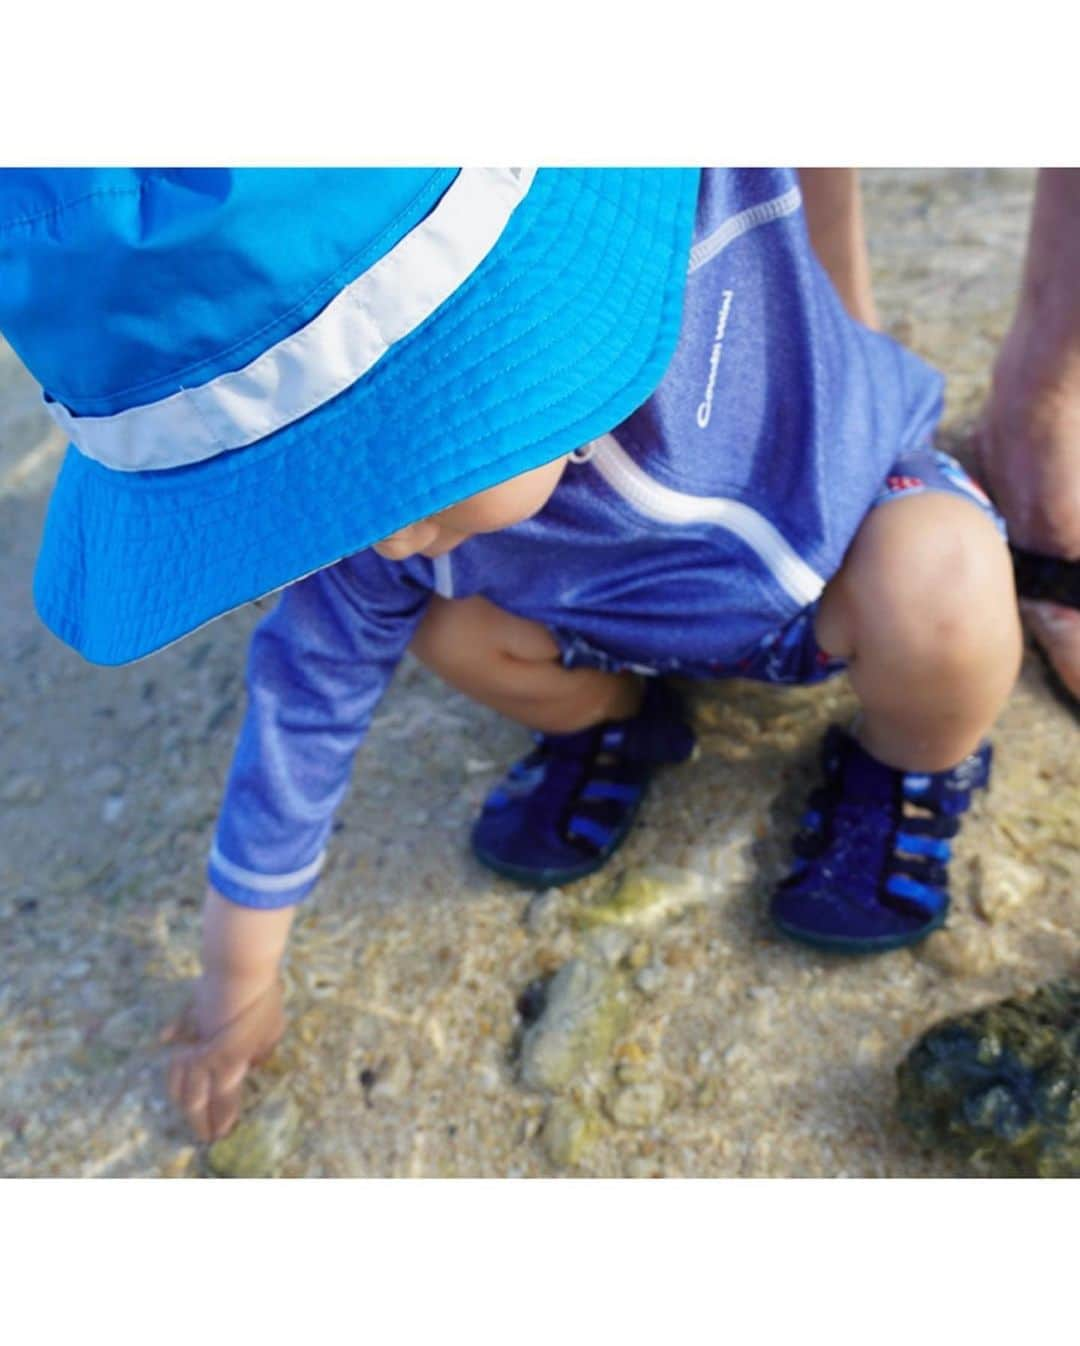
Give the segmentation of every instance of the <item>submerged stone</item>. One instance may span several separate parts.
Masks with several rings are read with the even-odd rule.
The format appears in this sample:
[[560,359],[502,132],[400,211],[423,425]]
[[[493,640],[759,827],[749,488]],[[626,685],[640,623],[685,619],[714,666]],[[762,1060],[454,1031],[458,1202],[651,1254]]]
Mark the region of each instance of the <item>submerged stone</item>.
[[663,865],[627,870],[618,879],[581,907],[579,920],[585,928],[609,925],[646,928],[669,918],[704,899],[704,881],[701,875],[693,871]]
[[610,1103],[613,1119],[621,1126],[632,1128],[643,1128],[655,1124],[663,1114],[664,1096],[662,1085],[654,1081],[641,1081],[629,1085],[618,1092]]
[[615,967],[627,957],[634,939],[629,932],[617,926],[603,926],[589,932],[585,942],[586,955],[611,967]]
[[564,964],[550,982],[542,1015],[524,1032],[521,1049],[521,1080],[529,1088],[559,1092],[564,1089],[585,1071],[605,1060],[625,1018],[626,1002],[619,979],[611,969],[595,961],[579,957]]
[[217,1177],[248,1178],[276,1177],[281,1165],[295,1147],[300,1120],[299,1108],[288,1095],[281,1094],[266,1101],[238,1123],[228,1135],[210,1146],[207,1157],[209,1168]]
[[568,1167],[578,1164],[596,1139],[597,1129],[595,1117],[568,1100],[560,1098],[554,1101],[544,1122],[543,1137],[544,1148],[551,1162],[559,1167]]
[[1046,985],[1030,996],[1013,998],[939,1023],[922,1036],[898,1068],[898,1113],[923,1145],[942,1146],[969,1159],[978,1170],[999,1176],[1080,1177],[1080,978]]
[[984,974],[994,966],[995,952],[989,932],[980,928],[971,929],[946,927],[933,932],[918,949],[918,956],[946,974],[956,977],[974,977]]

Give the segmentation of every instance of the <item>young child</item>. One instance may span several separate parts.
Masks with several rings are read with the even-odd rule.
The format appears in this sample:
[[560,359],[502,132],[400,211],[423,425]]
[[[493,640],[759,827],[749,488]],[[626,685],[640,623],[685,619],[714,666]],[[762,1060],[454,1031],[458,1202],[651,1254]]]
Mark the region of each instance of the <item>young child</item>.
[[857,730],[830,729],[823,750],[823,780],[804,819],[791,875],[775,894],[771,913],[783,932],[830,949],[877,952],[918,941],[946,919],[949,839],[990,766],[986,735],[1017,674],[1020,644],[1008,557],[992,507],[958,465],[930,444],[941,405],[941,378],[898,345],[849,321],[810,250],[794,178],[786,172],[712,172],[702,178],[679,345],[660,387],[632,417],[589,445],[413,524],[289,588],[253,636],[248,673],[249,703],[210,860],[203,978],[192,1028],[199,1044],[174,1063],[171,1089],[202,1136],[230,1126],[244,1069],[272,1047],[282,1029],[278,967],[295,907],[315,886],[331,823],[374,708],[406,648],[457,689],[535,731],[536,745],[489,797],[471,835],[475,856],[495,871],[537,888],[570,882],[602,866],[626,836],[654,769],[690,757],[694,737],[667,675],[808,684],[847,668],[863,709]]
[[[111,402],[49,391],[75,442],[55,495],[36,585],[39,610],[51,627],[89,655],[113,663],[157,647],[228,607],[294,579],[251,640],[247,708],[211,853],[200,978],[192,1008],[175,1028],[169,1088],[201,1139],[224,1135],[238,1116],[241,1081],[283,1032],[279,968],[295,907],[313,890],[354,757],[378,702],[407,648],[453,686],[535,731],[535,746],[488,798],[471,834],[475,855],[495,871],[536,887],[568,883],[603,866],[626,836],[655,769],[690,757],[694,736],[668,675],[809,684],[846,668],[862,708],[856,728],[830,728],[791,873],[772,898],[772,918],[789,936],[833,950],[877,952],[917,942],[946,919],[949,839],[990,767],[987,734],[1016,677],[1021,647],[1009,559],[995,511],[958,465],[931,445],[941,408],[942,378],[895,342],[850,320],[810,248],[796,177],[788,170],[706,170],[697,178],[632,169],[601,183],[583,169],[479,182],[465,170],[388,206],[369,256],[392,251],[362,274],[365,313],[378,312],[357,358],[332,310],[307,297],[302,347],[282,336],[283,357],[235,342],[182,380],[175,367]],[[113,503],[98,546],[122,553],[125,568],[95,603],[96,567],[68,560],[57,539],[91,533],[90,494],[108,489]],[[213,514],[184,556],[197,602],[177,589],[155,607],[161,564],[182,547],[179,522],[152,566],[168,505],[183,522]],[[461,261],[492,202],[510,202],[488,265],[482,241]],[[400,322],[393,296],[410,287],[418,247],[428,295]],[[523,241],[542,218],[551,235],[529,254]],[[294,264],[284,249],[259,261],[268,274]],[[459,351],[484,338],[483,358],[463,370]],[[320,526],[300,530],[291,493]]]

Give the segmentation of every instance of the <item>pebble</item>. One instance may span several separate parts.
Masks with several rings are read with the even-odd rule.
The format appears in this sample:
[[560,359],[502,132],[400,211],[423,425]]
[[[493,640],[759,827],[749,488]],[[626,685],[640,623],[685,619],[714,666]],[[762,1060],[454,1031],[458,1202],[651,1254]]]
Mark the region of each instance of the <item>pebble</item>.
[[633,943],[633,936],[627,931],[618,927],[605,927],[590,932],[585,945],[587,954],[595,957],[601,962],[610,967],[616,967],[629,952]]
[[1022,905],[1045,885],[1045,876],[1038,869],[1005,855],[990,854],[977,857],[973,865],[972,899],[978,914],[991,925],[1007,916],[1010,911]]
[[560,1167],[570,1167],[578,1164],[594,1142],[596,1133],[595,1121],[592,1116],[567,1099],[555,1099],[544,1122],[542,1137],[545,1152],[552,1163]]
[[385,1068],[378,1073],[370,1091],[370,1097],[374,1100],[384,1099],[393,1101],[401,1098],[407,1093],[412,1083],[413,1074],[411,1065],[406,1055],[402,1054],[393,1059]]
[[988,931],[958,927],[941,929],[932,933],[918,948],[921,957],[940,971],[956,977],[974,977],[989,971],[996,963],[995,951]]
[[630,1128],[643,1128],[655,1124],[663,1111],[664,1097],[662,1085],[654,1081],[632,1083],[620,1090],[611,1102],[612,1117],[619,1125]]
[[524,924],[530,932],[545,938],[553,936],[559,929],[562,924],[563,893],[558,889],[549,889],[535,894],[529,901],[524,912]]
[[300,1121],[300,1109],[288,1095],[280,1094],[263,1101],[248,1117],[243,1118],[229,1135],[211,1145],[207,1154],[207,1162],[212,1173],[219,1177],[252,1178],[276,1177],[282,1164],[297,1144]]
[[666,976],[666,970],[663,964],[655,961],[640,969],[634,978],[634,984],[637,989],[650,998],[656,996],[663,986]]
[[487,1095],[495,1094],[501,1090],[504,1082],[499,1071],[493,1064],[481,1064],[474,1067],[478,1087],[481,1092]]
[[18,774],[9,778],[0,789],[0,802],[11,805],[24,805],[38,803],[46,796],[46,786],[43,780],[28,774]]
[[118,821],[124,811],[126,803],[124,796],[114,794],[107,797],[103,804],[101,814],[103,822],[110,825]]

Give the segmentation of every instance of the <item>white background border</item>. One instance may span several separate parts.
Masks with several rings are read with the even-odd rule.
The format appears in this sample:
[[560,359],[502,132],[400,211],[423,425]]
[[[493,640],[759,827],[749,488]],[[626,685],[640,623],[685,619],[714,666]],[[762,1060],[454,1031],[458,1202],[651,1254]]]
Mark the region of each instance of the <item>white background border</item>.
[[1030,0],[1012,7],[908,0],[898,4],[777,1],[736,6],[717,0],[648,0],[638,5],[562,0],[344,5],[338,0],[232,5],[202,0],[173,4],[12,0],[2,22],[0,81],[0,161],[8,163],[350,164],[507,163],[845,163],[880,165],[1012,165],[1079,162],[1075,25],[1061,0]]

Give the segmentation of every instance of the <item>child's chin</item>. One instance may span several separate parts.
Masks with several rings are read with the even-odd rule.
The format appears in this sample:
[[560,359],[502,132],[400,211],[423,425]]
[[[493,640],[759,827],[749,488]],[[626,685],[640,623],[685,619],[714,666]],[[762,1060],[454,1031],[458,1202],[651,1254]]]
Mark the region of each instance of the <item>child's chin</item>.
[[418,554],[428,559],[435,559],[453,550],[467,539],[464,535],[451,540],[437,543],[420,550]]

